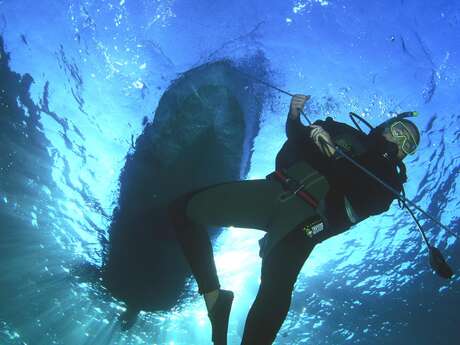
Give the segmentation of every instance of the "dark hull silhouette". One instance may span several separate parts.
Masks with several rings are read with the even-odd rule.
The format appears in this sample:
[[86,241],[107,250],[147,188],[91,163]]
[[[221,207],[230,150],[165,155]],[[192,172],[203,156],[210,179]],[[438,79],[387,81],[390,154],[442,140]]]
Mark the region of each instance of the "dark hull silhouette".
[[[254,138],[258,133],[263,101],[267,96],[267,88],[249,81],[230,61],[219,61],[200,66],[181,75],[168,89],[161,98],[153,121],[146,126],[142,134],[136,141],[134,153],[129,155],[120,177],[120,193],[117,207],[114,212],[103,270],[103,282],[113,295],[127,303],[129,311],[123,316],[127,319],[133,319],[139,310],[167,310],[175,306],[183,294],[186,280],[191,275],[177,241],[169,219],[167,208],[170,202],[183,193],[205,186],[245,178],[248,171]],[[264,61],[259,55],[257,65],[259,69],[258,76],[265,77],[263,70]],[[209,229],[213,241],[220,233],[220,229]]]

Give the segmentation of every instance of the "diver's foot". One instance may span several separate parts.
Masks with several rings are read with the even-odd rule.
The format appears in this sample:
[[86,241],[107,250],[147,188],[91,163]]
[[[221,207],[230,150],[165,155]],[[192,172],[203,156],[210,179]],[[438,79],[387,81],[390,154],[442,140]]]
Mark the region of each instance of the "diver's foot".
[[215,345],[227,345],[227,336],[229,317],[234,295],[232,291],[224,290],[220,290],[217,300],[208,315],[212,325],[212,340]]

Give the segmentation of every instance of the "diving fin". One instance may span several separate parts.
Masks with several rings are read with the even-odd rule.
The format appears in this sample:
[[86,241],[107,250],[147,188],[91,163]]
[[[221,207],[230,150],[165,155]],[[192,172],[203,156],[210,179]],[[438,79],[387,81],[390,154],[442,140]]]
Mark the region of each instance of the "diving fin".
[[446,262],[441,253],[437,248],[433,246],[429,246],[430,256],[429,261],[430,259],[430,264],[432,268],[437,274],[439,276],[446,279],[450,279],[452,277],[453,273],[452,269],[450,267]]

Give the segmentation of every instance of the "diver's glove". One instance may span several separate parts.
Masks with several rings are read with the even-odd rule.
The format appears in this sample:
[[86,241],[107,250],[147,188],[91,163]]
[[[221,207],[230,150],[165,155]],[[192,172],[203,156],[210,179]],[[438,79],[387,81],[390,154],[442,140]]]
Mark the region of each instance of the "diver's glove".
[[289,114],[288,113],[289,118],[294,119],[292,120],[298,119],[304,107],[306,102],[312,97],[308,95],[297,94],[292,97],[290,105]]
[[328,132],[318,125],[310,125],[310,137],[313,141],[318,147],[321,152],[325,155],[330,158],[335,156],[336,152],[335,146]]

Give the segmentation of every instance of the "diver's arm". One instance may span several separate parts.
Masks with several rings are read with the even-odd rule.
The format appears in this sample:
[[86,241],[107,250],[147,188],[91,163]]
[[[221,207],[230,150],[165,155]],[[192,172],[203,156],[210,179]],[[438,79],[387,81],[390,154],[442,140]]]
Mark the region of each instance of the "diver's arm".
[[328,157],[334,156],[335,152],[335,146],[328,132],[324,130],[321,126],[317,125],[304,126],[300,120],[300,115],[306,101],[310,100],[310,96],[306,95],[297,94],[292,97],[289,111],[286,123],[286,134],[288,139],[300,142],[304,142],[309,139],[311,139],[321,152]]
[[292,118],[290,114],[287,117],[286,125],[285,127],[286,131],[286,135],[288,139],[297,141],[300,139],[304,139],[309,137],[308,134],[307,127],[302,124],[299,117],[293,118]]
[[301,123],[300,118],[300,111],[304,108],[305,102],[309,100],[311,96],[297,94],[292,97],[286,123],[286,134],[289,139],[297,141],[298,140],[304,140],[309,137],[307,128]]

